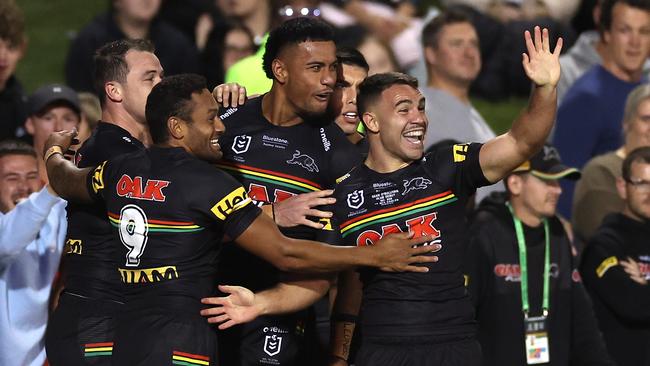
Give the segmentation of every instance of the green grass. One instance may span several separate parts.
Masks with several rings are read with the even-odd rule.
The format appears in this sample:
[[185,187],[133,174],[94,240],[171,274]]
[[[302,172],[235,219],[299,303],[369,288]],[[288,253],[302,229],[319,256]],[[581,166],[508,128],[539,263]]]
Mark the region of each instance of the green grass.
[[[106,10],[109,4],[108,0],[15,0],[25,13],[27,32],[29,40],[27,52],[19,64],[17,74],[29,94],[38,87],[45,84],[64,81],[64,64],[71,37],[77,32],[97,14]],[[488,102],[474,98],[473,104],[497,133],[505,132],[526,102],[524,99],[513,99],[498,103]]]
[[28,93],[40,86],[45,84],[64,81],[63,67],[71,37],[97,14],[107,9],[108,1],[104,0],[15,0],[25,14],[28,39],[28,46],[26,54],[18,65],[17,76],[22,82]]

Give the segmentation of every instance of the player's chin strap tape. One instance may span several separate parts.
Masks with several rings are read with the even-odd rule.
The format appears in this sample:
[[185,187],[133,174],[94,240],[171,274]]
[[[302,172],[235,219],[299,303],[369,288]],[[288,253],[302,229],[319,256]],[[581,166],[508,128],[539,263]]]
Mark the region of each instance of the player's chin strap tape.
[[358,319],[357,315],[338,313],[333,313],[331,316],[331,321],[336,322],[341,322],[356,323]]

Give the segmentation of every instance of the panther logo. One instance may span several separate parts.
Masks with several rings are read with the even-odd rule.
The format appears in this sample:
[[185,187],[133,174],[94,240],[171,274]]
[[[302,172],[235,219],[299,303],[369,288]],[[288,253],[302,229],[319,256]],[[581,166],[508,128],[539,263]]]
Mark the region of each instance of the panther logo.
[[314,159],[307,155],[301,154],[299,150],[295,150],[295,152],[290,160],[285,161],[289,164],[298,165],[304,168],[310,172],[319,172],[319,169],[314,160]]
[[401,195],[406,195],[408,192],[416,190],[425,189],[432,183],[432,181],[423,177],[417,177],[412,179],[403,181],[404,190]]

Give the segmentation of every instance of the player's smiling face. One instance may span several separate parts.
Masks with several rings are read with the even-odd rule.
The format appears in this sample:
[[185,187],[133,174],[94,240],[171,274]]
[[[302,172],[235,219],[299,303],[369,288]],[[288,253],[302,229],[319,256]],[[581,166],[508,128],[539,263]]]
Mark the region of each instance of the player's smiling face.
[[280,58],[284,64],[283,77],[280,83],[284,84],[284,88],[288,101],[298,115],[321,115],[325,112],[335,87],[337,69],[336,48],[334,42],[328,41],[306,41],[282,50]]
[[219,143],[219,139],[225,130],[224,126],[218,115],[218,104],[210,92],[206,88],[200,93],[196,93],[192,94],[192,99],[193,105],[191,113],[191,121],[186,122],[187,128],[187,133],[185,137],[185,145],[191,154],[202,160],[213,162],[220,160],[222,156],[222,152]]
[[408,85],[396,84],[383,91],[377,105],[377,117],[379,121],[379,137],[384,149],[389,155],[403,162],[409,162],[419,159],[423,153],[423,142],[428,122],[425,113],[425,100],[419,90]]

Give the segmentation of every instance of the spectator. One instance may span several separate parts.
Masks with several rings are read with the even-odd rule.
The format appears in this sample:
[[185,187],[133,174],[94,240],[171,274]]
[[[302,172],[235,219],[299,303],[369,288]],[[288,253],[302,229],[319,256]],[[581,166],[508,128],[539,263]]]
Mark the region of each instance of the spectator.
[[225,72],[227,70],[238,61],[255,53],[257,49],[254,42],[253,36],[249,29],[241,24],[236,24],[222,23],[214,28],[210,34],[204,51],[201,56],[203,64],[204,74],[207,80],[209,89],[224,82]]
[[622,212],[609,214],[604,221],[585,249],[581,266],[581,272],[586,285],[592,296],[595,312],[608,349],[614,361],[621,365],[650,365],[650,288],[647,283],[650,278],[650,248],[647,243],[650,235],[650,147],[645,146],[632,151],[623,161],[622,178],[617,179],[618,192],[626,204]]
[[468,289],[475,307],[484,365],[524,365],[529,364],[568,365],[611,365],[586,292],[575,269],[570,236],[556,214],[557,200],[562,191],[558,182],[560,178],[577,179],[581,175],[577,170],[563,165],[555,149],[548,145],[504,180],[509,193],[505,201],[502,196],[492,195],[481,204],[471,228],[471,242],[466,263]]
[[583,171],[582,179],[577,183],[573,203],[573,221],[576,234],[586,242],[595,232],[600,225],[604,217],[610,213],[623,211],[625,203],[619,195],[616,186],[616,179],[620,177],[623,160],[628,153],[639,147],[650,146],[650,85],[645,84],[636,88],[628,97],[626,102],[623,120],[623,128],[625,139],[624,145],[617,150],[596,157],[588,162]]
[[[622,142],[621,127],[625,98],[642,80],[642,68],[650,52],[650,0],[605,0],[602,5],[600,28],[609,56],[603,59],[603,65],[596,65],[577,80],[567,93],[559,107],[555,132],[553,139],[555,145],[568,164],[581,168],[593,157],[619,148]],[[571,217],[574,183],[570,182],[563,182],[562,187],[565,193],[560,197],[559,212],[566,217]],[[576,139],[576,133],[580,133],[580,138]]]
[[65,65],[66,83],[78,91],[89,91],[101,94],[93,89],[93,53],[101,46],[112,41],[123,39],[150,39],[156,47],[156,53],[167,75],[171,75],[189,72],[197,72],[199,68],[197,51],[193,44],[182,33],[163,21],[155,18],[160,6],[161,0],[111,0],[111,7],[109,11],[98,16],[80,32],[71,44]]
[[[478,36],[469,18],[460,10],[450,10],[439,15],[425,26],[422,33],[422,43],[428,77],[427,87],[420,88],[427,102],[426,110],[431,125],[428,129],[424,141],[425,150],[439,141],[449,139],[463,142],[486,142],[496,136],[480,114],[471,104],[469,97],[469,89],[481,69],[481,59]],[[493,191],[504,189],[501,183],[488,187],[482,187],[477,190],[476,203]]]
[[254,37],[255,44],[261,46],[266,34],[270,31],[273,25],[277,25],[277,18],[273,11],[275,7],[280,7],[279,4],[273,4],[273,0],[216,0],[217,6],[220,11],[226,19],[241,23],[250,30]]
[[39,175],[42,182],[47,183],[47,175],[43,159],[43,148],[46,140],[52,132],[64,130],[69,130],[79,127],[80,119],[80,106],[78,97],[75,91],[66,86],[57,84],[51,84],[39,88],[29,97],[28,104],[28,117],[24,124],[27,131],[33,138],[39,169]]
[[38,173],[37,155],[32,147],[23,142],[6,140],[0,143],[0,292],[1,296],[0,319],[0,364],[5,365],[42,366],[45,359],[44,335],[48,316],[48,302],[52,284],[61,256],[66,229],[65,214],[65,202],[55,196],[53,191],[45,188],[35,194],[42,186]]
[[26,38],[24,32],[24,19],[22,13],[13,0],[0,1],[0,115],[2,119],[0,127],[0,140],[24,136],[23,124],[26,118],[25,96],[22,85],[14,75],[15,70],[26,49]]
[[80,102],[81,118],[79,125],[77,138],[80,146],[89,138],[101,117],[101,108],[99,100],[94,94],[86,92],[82,92],[77,94]]
[[389,72],[398,70],[394,55],[388,47],[378,39],[361,27],[356,26],[342,28],[337,30],[337,47],[352,48],[357,49],[364,57],[369,65],[369,75],[380,73]]

